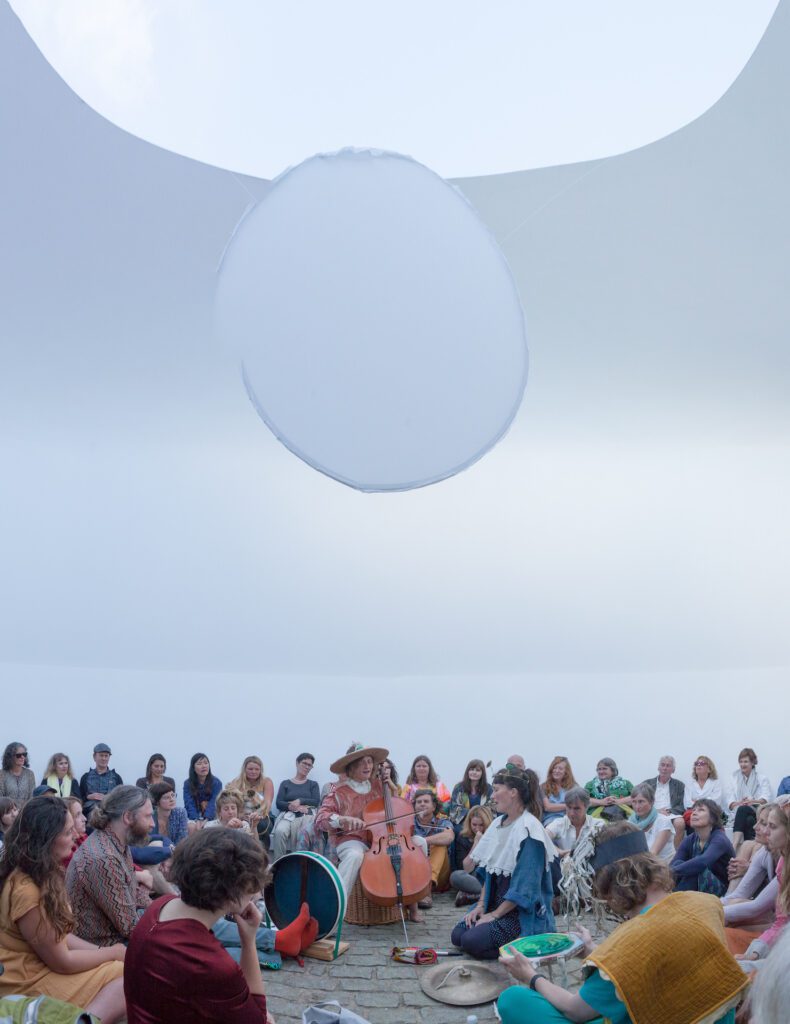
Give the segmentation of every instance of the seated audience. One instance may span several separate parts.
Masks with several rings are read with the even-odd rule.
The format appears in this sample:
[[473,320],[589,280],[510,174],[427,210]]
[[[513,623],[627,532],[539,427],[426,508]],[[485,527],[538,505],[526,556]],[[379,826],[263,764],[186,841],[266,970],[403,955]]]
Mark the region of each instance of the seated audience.
[[275,861],[285,854],[294,850],[317,850],[317,842],[315,834],[315,816],[321,800],[318,783],[308,778],[315,761],[313,754],[305,752],[299,754],[296,760],[296,771],[294,776],[281,782],[276,796],[276,808],[280,812],[273,828],[271,842],[272,857]]
[[20,810],[24,803],[31,798],[36,785],[35,776],[29,766],[27,745],[17,742],[7,744],[2,759],[2,769],[0,769],[0,797],[12,798]]
[[749,1006],[752,1021],[756,1024],[786,1024],[790,997],[790,929],[786,929],[777,941],[770,955],[753,983]]
[[772,788],[768,778],[755,770],[758,762],[757,756],[753,748],[744,748],[739,755],[739,768],[733,773],[731,786],[727,798],[729,811],[734,814],[733,827],[733,845],[737,851],[744,839],[749,840],[754,838],[754,827],[758,807],[772,799]]
[[89,823],[93,831],[74,854],[66,872],[66,887],[75,916],[75,932],[87,941],[103,947],[127,940],[140,912],[150,904],[150,891],[136,878],[130,845],[146,842],[153,823],[151,803],[146,793],[135,786],[124,785],[116,788],[105,796],[101,806],[92,811]]
[[451,942],[469,955],[480,959],[496,959],[500,945],[521,936],[553,931],[551,863],[555,856],[554,847],[542,824],[527,808],[540,803],[537,784],[533,793],[528,773],[508,766],[493,777],[493,802],[500,813],[469,856],[484,872],[484,883],[479,902],[452,931]]
[[[379,768],[381,781],[388,787],[392,796],[400,796],[400,789],[398,772],[393,762],[390,758],[386,758],[381,764]],[[322,788],[320,799],[322,800],[326,794],[326,786]]]
[[80,781],[80,791],[83,801],[86,816],[90,819],[91,812],[96,808],[100,807],[106,795],[118,786],[123,785],[123,781],[119,773],[109,767],[109,761],[112,753],[108,744],[98,743],[93,750],[94,767],[84,774]]
[[589,814],[590,796],[587,790],[577,785],[567,790],[565,794],[565,814],[550,822],[546,827],[546,831],[554,843],[561,859],[569,856],[583,838],[592,836],[606,824],[602,820]]
[[67,798],[73,796],[82,797],[79,783],[74,776],[70,758],[65,753],[57,752],[50,759],[45,769],[41,784],[49,787],[58,797]]
[[0,861],[0,962],[5,970],[0,975],[0,994],[43,994],[78,1006],[100,1017],[105,1024],[120,1021],[125,1015],[122,974],[125,946],[117,944],[99,948],[73,935],[74,917],[65,892],[63,861],[71,851],[73,822],[66,803],[58,798],[37,797],[26,803],[9,833],[3,857]]
[[154,753],[149,757],[144,776],[137,779],[136,785],[140,788],[150,792],[150,788],[154,785],[162,783],[169,783],[174,793],[176,789],[175,780],[171,777],[165,775],[166,769],[166,760],[163,754],[159,753]]
[[[247,834],[224,829],[214,832],[197,832],[177,849],[171,875],[181,895],[160,897],[145,913],[130,938],[125,968],[128,1024],[156,1024],[163,1021],[218,1021],[242,1024],[269,1022],[256,942],[262,914],[255,904],[266,881],[267,858],[262,846]],[[239,963],[234,962],[212,932],[212,927],[226,916],[231,914],[238,930],[240,946]]]
[[754,939],[774,922],[779,885],[776,870],[790,835],[790,821],[787,808],[780,808],[778,804],[771,804],[761,809],[755,829],[755,835],[759,842],[746,874],[741,878],[736,889],[723,898],[728,946],[734,954],[743,953]]
[[250,833],[250,824],[240,816],[243,803],[242,794],[237,790],[226,788],[218,796],[216,802],[216,819],[206,822],[206,828],[223,827]]
[[720,807],[713,800],[699,799],[691,809],[690,824],[693,832],[683,840],[670,865],[676,879],[676,889],[680,891],[700,891],[720,897],[724,895],[728,886],[727,866],[734,853],[732,845],[723,830]]
[[471,808],[485,805],[490,801],[493,791],[487,780],[485,765],[481,759],[473,759],[467,765],[461,781],[454,786],[449,807],[448,814],[456,834],[460,831],[462,825]]
[[651,854],[667,862],[671,862],[675,854],[674,829],[669,818],[661,814],[655,806],[655,791],[649,783],[641,783],[634,787],[631,795],[633,812],[632,823],[644,833],[648,843],[648,849]]
[[778,806],[769,814],[768,825],[768,847],[774,855],[779,855],[776,871],[777,891],[775,907],[775,919],[772,925],[750,943],[745,953],[738,957],[743,961],[764,961],[782,932],[788,930],[787,926],[790,919],[790,871],[785,871],[785,866],[790,855],[790,818]]
[[272,780],[266,776],[262,760],[254,754],[245,758],[238,777],[227,786],[241,793],[243,798],[243,804],[240,810],[243,818],[266,845],[272,826],[271,812],[274,798],[274,788]]
[[541,785],[544,812],[542,821],[545,825],[562,817],[566,810],[564,799],[566,791],[577,786],[568,758],[556,755],[551,762],[546,774],[546,779]]
[[216,800],[222,790],[222,781],[212,775],[209,759],[205,753],[197,752],[191,757],[188,777],[183,784],[183,801],[189,820],[196,823],[196,828],[202,828],[208,820],[213,820],[216,815]]
[[[94,830],[74,855],[66,873],[66,884],[76,920],[75,931],[83,938],[100,946],[128,940],[140,916],[150,905],[150,889],[154,883],[150,872],[135,872],[132,854],[134,844],[146,842],[153,820],[150,800],[145,792],[135,786],[122,786],[110,793],[100,809],[93,812],[91,823]],[[314,942],[317,931],[307,913],[303,912],[289,927],[276,932],[268,928],[259,928],[255,943],[268,963],[272,951],[295,956],[305,943]],[[240,946],[238,929],[232,922],[220,921],[214,928],[217,939],[232,952]],[[221,829],[231,834],[246,830]]]
[[686,810],[683,816],[688,827],[691,809],[698,800],[703,799],[711,800],[718,805],[722,813],[722,821],[726,823],[727,819],[726,810],[726,802],[722,783],[719,779],[715,763],[706,755],[699,755],[693,764],[690,784],[686,786],[684,801]]
[[190,831],[189,827],[190,823],[185,809],[177,807],[177,803],[174,785],[168,781],[162,781],[151,784],[147,791],[153,807],[153,826],[152,835],[166,836],[174,845],[186,838]]
[[456,908],[477,902],[482,891],[483,871],[477,867],[470,855],[494,819],[494,812],[490,804],[472,808],[467,815],[456,837],[454,850],[456,869],[450,873],[450,886],[459,891],[455,902]]
[[770,803],[761,806],[758,812],[755,827],[755,839],[744,841],[737,854],[728,864],[728,877],[730,882],[727,893],[722,899],[727,900],[740,884],[743,878],[748,872],[755,857],[760,861],[760,853],[766,853],[767,834],[766,829],[768,814],[778,804]]
[[[608,1020],[612,1024],[648,1021],[701,1021],[734,1024],[736,1007],[748,982],[724,944],[724,931],[720,904],[696,893],[673,893],[673,877],[666,863],[647,852],[645,837],[628,822],[616,822],[602,829],[596,838],[595,866],[595,891],[615,915],[627,919],[596,947],[586,929],[578,930],[585,943],[583,954],[590,971],[577,993],[553,983],[525,957],[518,953],[501,961],[521,984],[505,989],[496,1004],[503,1024],[541,1024]],[[671,984],[656,983],[661,978],[671,979]]]
[[566,913],[576,916],[591,907],[593,874],[591,865],[595,834],[606,825],[604,821],[589,814],[590,796],[586,789],[576,785],[567,790],[564,799],[566,814],[550,822],[546,829],[560,855],[551,865],[554,891],[561,901]]
[[87,838],[87,820],[84,813],[82,800],[77,796],[65,797],[65,801],[71,815],[73,824],[72,831],[72,848],[70,853],[64,861],[63,866],[66,870],[73,856],[73,855]]
[[19,812],[16,802],[12,799],[8,797],[0,797],[0,850],[2,850],[5,834],[10,828]]
[[418,789],[429,789],[436,793],[443,809],[450,804],[451,794],[438,776],[430,760],[427,755],[419,755],[414,760],[406,781],[401,790],[401,796],[413,802],[414,797]]
[[599,761],[596,769],[597,777],[586,784],[585,788],[590,795],[590,806],[594,809],[590,812],[593,816],[609,820],[617,820],[630,816],[632,783],[619,774],[617,764],[613,759],[606,757]]
[[[450,871],[449,848],[453,845],[454,835],[452,824],[447,816],[441,813],[441,806],[435,793],[429,789],[417,791],[414,798],[415,822],[414,828],[415,834],[423,837],[426,841],[431,869],[432,889],[442,891],[448,888]],[[417,904],[422,909],[432,907],[432,896],[428,895]]]
[[675,849],[679,846],[685,835],[685,783],[673,777],[676,769],[676,763],[673,755],[663,755],[659,760],[656,777],[645,780],[653,789],[655,793],[655,799],[654,804],[659,813],[669,818],[672,823],[675,834]]

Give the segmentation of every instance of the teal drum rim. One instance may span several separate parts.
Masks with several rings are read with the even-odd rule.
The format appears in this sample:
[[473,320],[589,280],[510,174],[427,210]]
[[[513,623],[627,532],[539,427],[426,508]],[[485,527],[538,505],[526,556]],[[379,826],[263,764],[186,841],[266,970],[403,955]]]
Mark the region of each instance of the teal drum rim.
[[[297,917],[302,901],[306,900],[310,906],[310,914],[319,921],[318,939],[331,935],[337,928],[336,955],[339,941],[340,927],[345,916],[346,898],[342,880],[334,865],[325,857],[311,851],[296,851],[279,858],[271,867],[272,878],[264,892],[264,900],[268,914],[275,926],[279,928],[284,927]],[[321,868],[331,884],[331,889],[323,892],[317,894],[315,879],[322,877],[314,870],[310,872],[304,861],[311,861]],[[332,905],[332,896],[336,896],[336,909]]]

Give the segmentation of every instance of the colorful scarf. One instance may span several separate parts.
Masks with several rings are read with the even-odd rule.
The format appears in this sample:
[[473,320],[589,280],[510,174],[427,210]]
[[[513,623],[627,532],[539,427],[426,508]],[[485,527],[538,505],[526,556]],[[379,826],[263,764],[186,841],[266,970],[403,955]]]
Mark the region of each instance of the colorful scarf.
[[657,808],[653,807],[652,811],[645,818],[639,818],[635,813],[631,819],[631,823],[635,825],[643,831],[647,831],[653,824],[656,821],[658,814]]
[[587,787],[593,798],[602,800],[609,796],[615,797],[619,799],[630,795],[632,787],[630,783],[620,775],[617,775],[612,778],[607,780],[602,780],[596,776]]

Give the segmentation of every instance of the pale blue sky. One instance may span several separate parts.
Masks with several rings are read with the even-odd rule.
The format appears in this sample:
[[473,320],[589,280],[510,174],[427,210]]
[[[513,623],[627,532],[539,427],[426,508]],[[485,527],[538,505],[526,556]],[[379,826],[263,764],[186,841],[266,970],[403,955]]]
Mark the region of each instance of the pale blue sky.
[[776,6],[776,0],[609,0],[604,4],[580,0],[506,0],[482,4],[477,0],[417,0],[278,3],[271,0],[167,0],[12,0],[12,4],[51,63],[77,92],[99,112],[140,137],[192,157],[266,179],[310,155],[349,146],[374,146],[411,155],[446,177],[490,174],[593,159],[645,145],[695,119],[721,96],[748,60]]

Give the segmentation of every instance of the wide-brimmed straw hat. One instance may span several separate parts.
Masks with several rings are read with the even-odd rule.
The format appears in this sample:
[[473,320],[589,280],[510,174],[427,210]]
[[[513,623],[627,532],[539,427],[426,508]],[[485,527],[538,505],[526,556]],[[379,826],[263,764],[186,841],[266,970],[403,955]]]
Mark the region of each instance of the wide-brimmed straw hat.
[[481,1004],[495,1000],[510,983],[510,977],[500,965],[464,960],[459,963],[440,963],[419,974],[420,985],[427,996],[433,999],[450,1005],[469,1006]]
[[330,771],[335,774],[340,774],[344,772],[346,767],[353,762],[365,756],[371,756],[375,764],[382,762],[390,755],[387,749],[375,747],[365,747],[360,744],[355,744],[354,749],[333,762],[330,766]]

